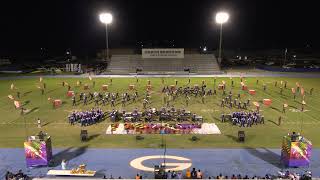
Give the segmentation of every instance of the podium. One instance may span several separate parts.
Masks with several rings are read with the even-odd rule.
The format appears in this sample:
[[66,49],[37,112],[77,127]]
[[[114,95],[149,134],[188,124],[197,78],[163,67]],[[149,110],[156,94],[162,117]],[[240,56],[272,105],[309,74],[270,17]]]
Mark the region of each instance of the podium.
[[292,135],[290,136],[285,136],[283,137],[281,155],[281,162],[287,167],[308,167],[310,163],[311,159],[312,143],[308,140],[302,136],[298,135]]
[[46,135],[47,134],[40,133],[37,135],[28,137],[28,141],[24,142],[24,146],[26,162],[27,167],[46,166],[48,166],[50,161],[52,158],[52,154],[51,137]]

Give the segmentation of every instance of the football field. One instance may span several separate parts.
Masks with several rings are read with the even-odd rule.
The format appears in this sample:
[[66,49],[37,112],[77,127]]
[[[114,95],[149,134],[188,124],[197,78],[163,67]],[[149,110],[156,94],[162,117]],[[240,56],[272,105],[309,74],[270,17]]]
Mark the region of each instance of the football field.
[[[320,96],[319,92],[320,86],[320,78],[260,77],[253,77],[243,78],[243,82],[248,86],[248,90],[255,90],[257,94],[253,95],[241,89],[240,78],[217,77],[215,83],[217,94],[205,97],[205,103],[201,102],[201,97],[190,96],[189,106],[186,106],[185,99],[182,95],[171,103],[176,108],[183,108],[204,117],[204,122],[215,123],[222,133],[218,135],[197,135],[198,141],[190,141],[192,135],[165,135],[167,148],[255,148],[259,147],[280,148],[283,136],[292,131],[300,132],[304,136],[313,142],[314,147],[319,148],[320,144],[319,132]],[[207,86],[206,90],[214,89],[214,78],[205,77],[191,78],[190,85],[187,78],[139,78],[137,83],[136,78],[112,78],[112,85],[110,78],[68,78],[54,78],[44,77],[41,84],[38,76],[33,78],[0,80],[0,148],[7,148],[23,147],[23,142],[27,135],[32,135],[42,130],[52,136],[53,147],[75,147],[86,146],[97,148],[160,148],[162,141],[161,135],[142,135],[144,140],[136,140],[136,135],[106,135],[106,129],[111,123],[108,118],[97,124],[85,127],[77,125],[70,126],[67,117],[73,110],[88,110],[95,106],[92,100],[86,106],[81,102],[77,102],[77,106],[73,107],[71,98],[67,96],[67,86],[62,86],[63,81],[69,84],[71,88],[77,95],[77,101],[81,92],[107,92],[101,90],[101,85],[108,85],[108,92],[116,92],[120,94],[125,92],[134,93],[128,89],[129,85],[134,85],[140,95],[138,100],[134,103],[130,102],[123,108],[118,98],[115,109],[131,111],[135,108],[143,110],[142,104],[149,79],[152,86],[150,107],[159,109],[164,106],[162,88],[166,86],[174,85],[177,79],[179,87],[201,85],[203,80]],[[260,124],[249,127],[232,126],[231,122],[221,122],[220,117],[222,113],[228,114],[240,110],[235,107],[220,107],[221,101],[224,96],[222,90],[218,90],[218,85],[225,81],[227,94],[231,91],[235,99],[239,93],[243,102],[250,98],[250,109],[255,110],[254,101],[260,103],[260,112],[265,118],[265,124]],[[298,83],[305,90],[304,100],[306,104],[302,113],[301,109],[303,97],[300,92],[296,92],[296,100],[293,99],[292,88],[296,88]],[[22,104],[26,112],[21,116],[21,110],[15,109],[13,101],[7,95],[11,95]],[[89,142],[81,142],[79,135],[81,129],[87,129],[89,133]],[[244,130],[246,134],[246,141],[242,143],[237,142],[237,134],[239,130]],[[47,99],[62,99],[62,105],[58,108],[53,108],[52,102]],[[112,111],[111,105],[98,106],[106,112]],[[263,105],[262,99],[271,99],[273,103],[269,106]],[[43,83],[47,84],[43,95],[38,87]],[[43,125],[41,129],[37,128],[37,118],[41,119]],[[282,113],[283,103],[287,103],[286,113]],[[278,124],[278,117],[282,115],[282,124]],[[88,90],[83,89],[84,84],[89,86]],[[81,81],[82,86],[77,86],[77,81]],[[309,93],[311,88],[314,88],[312,95]],[[16,98],[18,92],[20,92],[20,99]],[[266,84],[266,91],[263,90],[263,84]],[[234,87],[231,87],[231,81],[234,81]],[[287,88],[283,87],[287,80]],[[280,91],[281,85],[283,89],[282,95]],[[10,88],[13,83],[14,87]]]

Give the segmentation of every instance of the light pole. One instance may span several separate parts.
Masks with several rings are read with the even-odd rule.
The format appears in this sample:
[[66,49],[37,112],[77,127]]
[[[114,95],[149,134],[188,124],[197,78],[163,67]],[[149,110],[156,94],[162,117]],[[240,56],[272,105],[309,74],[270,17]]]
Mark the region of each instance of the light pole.
[[109,56],[109,51],[108,36],[108,24],[111,24],[113,19],[113,18],[112,14],[108,13],[101,13],[99,16],[100,21],[104,24],[105,24],[106,28],[106,60],[108,60]]
[[225,12],[218,12],[215,17],[216,23],[220,24],[220,34],[219,43],[219,47],[218,62],[221,63],[221,57],[222,41],[222,25],[227,22],[229,18],[229,14]]

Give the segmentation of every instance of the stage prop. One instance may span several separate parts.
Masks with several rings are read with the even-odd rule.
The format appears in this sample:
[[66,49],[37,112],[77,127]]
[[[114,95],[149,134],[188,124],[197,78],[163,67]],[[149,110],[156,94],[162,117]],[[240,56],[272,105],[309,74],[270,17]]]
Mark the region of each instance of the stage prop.
[[107,91],[108,89],[108,85],[102,85],[102,89],[103,91]]
[[74,91],[68,91],[67,94],[68,97],[70,97],[74,96]]
[[312,143],[308,140],[302,136],[297,134],[291,134],[293,135],[285,136],[283,138],[281,154],[281,162],[287,167],[308,167],[310,163],[311,154],[312,148]]
[[219,84],[218,87],[219,90],[224,90],[224,85],[223,84]]
[[251,95],[255,95],[256,93],[256,91],[254,90],[249,90],[249,94]]
[[129,90],[134,90],[135,89],[135,85],[129,85]]
[[24,144],[25,154],[27,167],[45,166],[49,166],[48,165],[52,157],[51,137],[44,134],[40,132],[38,135],[28,137],[28,141],[24,142]]
[[242,88],[242,90],[247,91],[245,90],[249,90],[248,89],[247,85],[243,85]]
[[180,124],[158,123],[112,123],[107,129],[106,134],[221,134],[221,133],[219,129],[214,123],[192,124]]
[[238,141],[240,142],[244,142],[245,140],[245,132],[243,131],[238,131]]
[[53,101],[54,107],[56,108],[61,106],[62,102],[60,99],[57,99]]
[[97,171],[87,170],[86,169],[86,165],[84,164],[82,164],[78,166],[78,167],[71,170],[49,170],[47,174],[47,175],[56,176],[78,176],[87,177],[91,177],[95,176],[96,172]]
[[263,99],[263,104],[267,106],[270,106],[272,102],[272,100],[270,99]]

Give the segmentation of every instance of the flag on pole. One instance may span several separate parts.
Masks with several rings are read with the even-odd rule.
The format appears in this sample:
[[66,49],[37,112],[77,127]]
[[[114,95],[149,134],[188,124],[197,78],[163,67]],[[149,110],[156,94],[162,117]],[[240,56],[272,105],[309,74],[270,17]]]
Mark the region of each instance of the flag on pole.
[[16,108],[20,108],[20,102],[18,101],[14,101],[14,104]]
[[14,86],[13,82],[10,87],[11,90],[13,90],[15,86]]
[[12,100],[14,100],[14,97],[12,95],[8,95],[8,98]]
[[304,88],[301,88],[301,94],[303,97],[305,93]]

